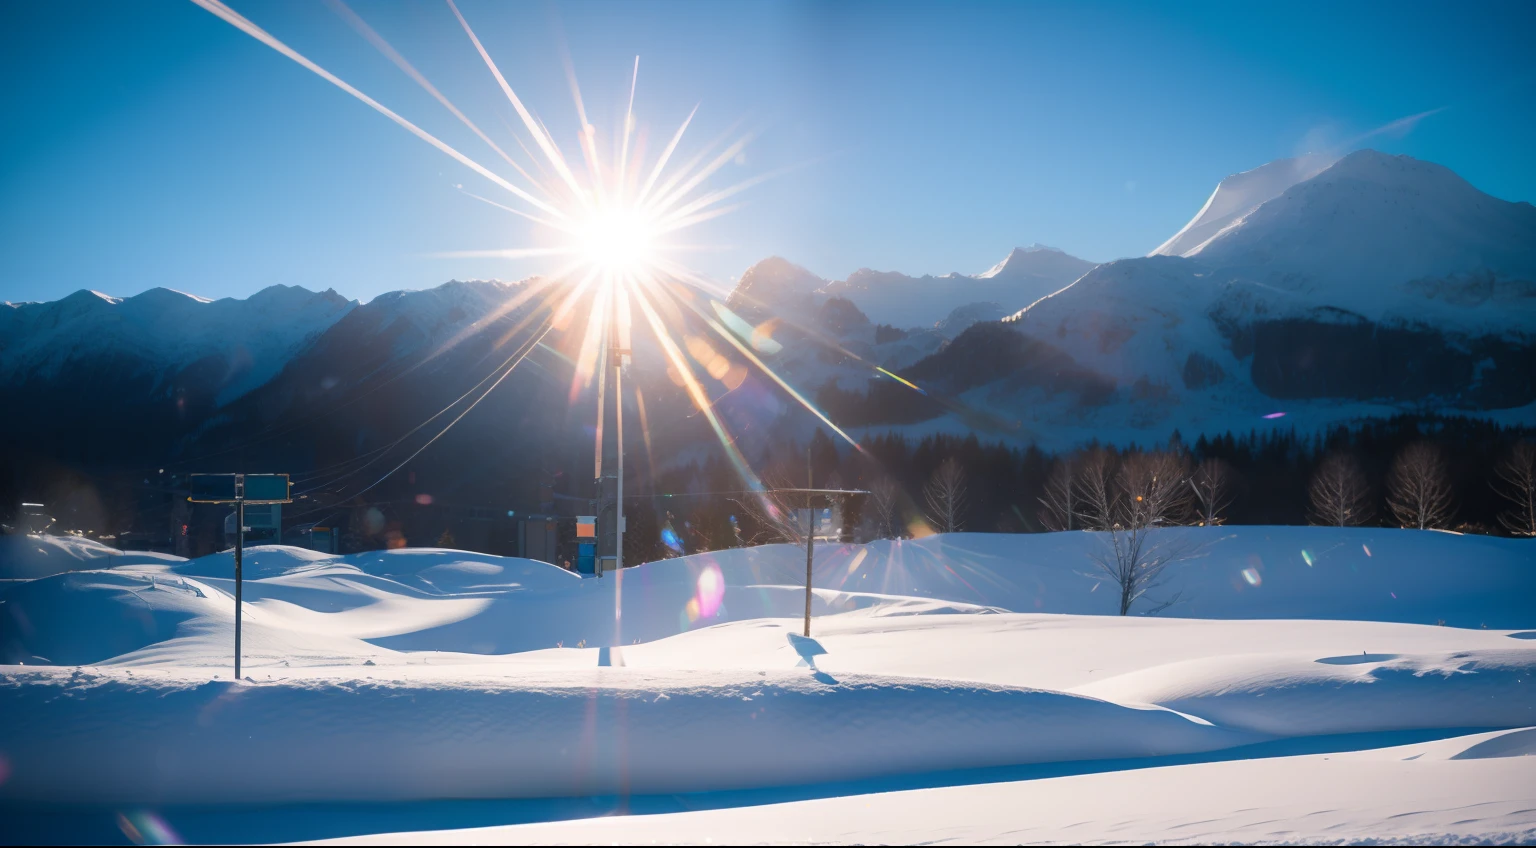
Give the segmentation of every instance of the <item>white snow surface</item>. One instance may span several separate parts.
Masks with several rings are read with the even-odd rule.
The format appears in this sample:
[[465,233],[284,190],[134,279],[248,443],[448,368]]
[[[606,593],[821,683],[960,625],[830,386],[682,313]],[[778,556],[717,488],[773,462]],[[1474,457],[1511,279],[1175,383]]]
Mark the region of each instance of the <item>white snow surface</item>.
[[390,834],[329,840],[341,844],[486,844],[509,845],[628,844],[1348,844],[1529,844],[1536,839],[1536,817],[1530,788],[1536,780],[1536,729],[1521,729],[1363,751],[1179,765],[1002,782],[875,793],[723,809],[447,831]]
[[1336,161],[1337,157],[1326,154],[1309,154],[1299,157],[1276,160],[1250,170],[1229,176],[1221,181],[1198,213],[1176,234],[1148,255],[1183,256],[1191,254],[1235,221],[1244,217],[1264,203],[1277,197],[1292,186],[1316,175]]
[[[99,546],[29,537],[0,551],[0,565],[19,574],[11,556],[40,548],[65,561],[59,574],[13,584],[0,603],[0,729],[0,804],[174,805],[393,802],[740,792],[745,803],[779,802],[784,787],[842,786],[799,793],[788,803],[626,819],[627,824],[595,821],[388,836],[413,842],[756,841],[1314,841],[1372,834],[1403,839],[1528,839],[1536,824],[1532,734],[1484,731],[1536,727],[1536,549],[1527,541],[1396,530],[1242,526],[1158,531],[1198,548],[1156,596],[1183,600],[1160,616],[1114,616],[1114,592],[1092,573],[1097,534],[957,535],[817,548],[812,633],[824,653],[806,668],[787,636],[801,630],[803,551],[783,544],[694,555],[585,579],[542,562],[438,549],[408,549],[339,556],[276,546],[251,548],[244,562],[244,680],[231,680],[233,590],[231,554],[72,570],[100,556]],[[1409,748],[1383,749],[1367,740],[1386,733],[1421,733]],[[1104,800],[1138,788],[1131,806],[1108,813]]]

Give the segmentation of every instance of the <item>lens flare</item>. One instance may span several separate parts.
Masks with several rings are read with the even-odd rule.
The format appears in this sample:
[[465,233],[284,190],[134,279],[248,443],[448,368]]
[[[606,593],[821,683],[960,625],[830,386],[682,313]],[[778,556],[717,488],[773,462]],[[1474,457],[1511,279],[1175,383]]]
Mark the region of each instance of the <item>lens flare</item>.
[[[426,358],[438,356],[506,317],[516,322],[496,346],[509,343],[537,317],[545,331],[570,332],[576,343],[573,364],[568,402],[573,409],[579,396],[596,389],[599,422],[593,430],[598,477],[602,475],[602,409],[609,350],[630,351],[632,327],[645,327],[655,339],[668,377],[685,390],[749,491],[763,489],[701,383],[706,378],[732,391],[744,386],[754,367],[856,450],[863,448],[757,355],[776,355],[784,346],[773,338],[775,320],[753,326],[719,302],[711,299],[712,315],[701,307],[708,293],[725,292],[673,259],[674,254],[702,247],[673,242],[682,231],[732,211],[730,199],[774,175],[767,173],[712,187],[716,175],[741,158],[752,136],[732,128],[690,154],[681,152],[700,107],[690,110],[654,161],[647,161],[644,131],[634,111],[640,57],[634,58],[622,126],[607,140],[590,121],[574,71],[567,60],[566,72],[578,118],[578,155],[566,156],[549,127],[518,94],[469,20],[453,0],[446,1],[453,18],[517,117],[504,125],[532,166],[526,168],[436,87],[410,61],[341,0],[327,0],[342,19],[490,149],[516,175],[510,179],[440,139],[301,54],[219,0],[191,0],[199,6],[345,92],[510,195],[504,203],[459,187],[467,196],[528,220],[542,246],[457,250],[451,256],[517,259],[549,256],[565,263],[551,274],[524,283],[492,314],[459,332]],[[707,593],[699,594],[697,614],[712,615]],[[880,368],[883,373],[921,393],[917,385]],[[834,340],[813,335],[813,341],[841,350]],[[703,338],[712,334],[730,344],[725,348]],[[665,543],[674,550],[682,548],[674,533]]]
[[720,612],[725,591],[725,580],[717,565],[710,562],[698,575],[696,582],[696,590],[694,596],[689,599],[683,610],[683,619],[689,627],[702,620],[715,618]]

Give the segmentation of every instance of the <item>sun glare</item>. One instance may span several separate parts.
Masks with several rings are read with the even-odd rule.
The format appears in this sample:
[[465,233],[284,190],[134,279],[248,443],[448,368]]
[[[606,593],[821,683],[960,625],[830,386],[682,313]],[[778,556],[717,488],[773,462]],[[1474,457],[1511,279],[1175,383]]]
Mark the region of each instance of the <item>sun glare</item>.
[[[577,156],[566,156],[549,127],[520,98],[453,0],[447,6],[519,119],[507,129],[527,158],[521,161],[489,136],[341,0],[330,0],[343,18],[491,149],[518,178],[498,173],[360,91],[230,8],[221,0],[191,1],[328,81],[507,192],[513,205],[459,188],[470,197],[527,220],[553,238],[542,246],[453,251],[442,256],[521,259],[535,257],[557,259],[557,267],[531,281],[484,319],[467,326],[435,349],[434,357],[501,318],[532,306],[502,337],[498,347],[528,329],[537,341],[552,330],[573,332],[580,342],[573,366],[570,401],[595,387],[598,401],[596,460],[600,477],[605,350],[630,350],[631,325],[646,327],[667,369],[706,421],[749,490],[763,487],[713,408],[716,398],[741,386],[750,367],[756,369],[858,451],[861,447],[757,354],[773,355],[781,346],[771,338],[777,319],[754,327],[722,304],[729,290],[694,273],[672,255],[709,248],[696,242],[697,226],[736,209],[729,200],[768,177],[762,174],[720,188],[709,185],[719,172],[741,159],[749,138],[721,138],[688,155],[678,151],[699,107],[689,113],[658,152],[646,154],[645,134],[634,115],[634,95],[639,73],[638,56],[629,72],[629,101],[618,131],[605,135],[590,123],[572,68],[567,67],[577,118]],[[685,341],[701,331],[727,343],[726,347]],[[508,359],[492,389],[524,358],[525,352]],[[696,236],[685,245],[671,242],[687,232]],[[918,387],[888,372],[882,372],[912,388]],[[547,326],[529,329],[535,319]]]
[[582,261],[607,275],[633,277],[645,272],[655,258],[655,222],[637,208],[599,210],[589,216],[578,230],[576,247]]

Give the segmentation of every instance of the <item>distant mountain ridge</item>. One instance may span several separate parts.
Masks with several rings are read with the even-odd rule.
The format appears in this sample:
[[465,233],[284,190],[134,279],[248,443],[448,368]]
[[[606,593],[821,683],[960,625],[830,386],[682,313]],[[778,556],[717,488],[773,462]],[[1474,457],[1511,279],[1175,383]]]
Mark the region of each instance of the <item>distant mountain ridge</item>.
[[[969,430],[979,428],[1022,440],[1139,440],[1177,428],[1186,434],[1232,428],[1285,400],[1290,422],[1325,423],[1413,408],[1523,415],[1536,404],[1536,207],[1490,198],[1441,165],[1361,150],[1339,159],[1286,159],[1224,179],[1190,222],[1149,256],[1095,264],[1040,245],[1020,248],[980,275],[916,276],[863,269],[833,282],[777,256],[744,271],[727,305],[752,324],[770,322],[781,349],[761,353],[774,369],[849,427]],[[188,445],[235,445],[281,416],[353,403],[330,424],[307,426],[283,450],[317,460],[377,445],[418,423],[398,410],[438,409],[488,371],[524,312],[503,316],[501,307],[529,282],[454,281],[423,291],[391,292],[362,305],[336,294],[276,285],[248,298],[212,301],[161,288],[123,299],[83,290],[53,303],[0,305],[0,402],[30,414],[2,418],[0,436],[22,449],[72,462],[160,456]],[[536,360],[501,391],[552,392],[547,404],[489,404],[521,429],[473,429],[486,438],[556,432],[566,417],[571,374],[557,358]],[[795,415],[766,381],[760,391],[732,389],[720,404],[754,403],[742,416]],[[675,412],[660,400],[676,386],[662,377],[645,388],[653,424]],[[951,397],[944,403],[922,398],[873,370],[877,365]]]
[[873,322],[901,328],[929,328],[959,308],[994,302],[1011,312],[1064,287],[1096,265],[1051,247],[1033,245],[1014,249],[1004,260],[975,276],[955,273],[915,277],[899,272],[860,268],[843,280],[826,280],[778,256],[756,263],[743,274],[733,293],[732,304],[748,309],[795,311],[808,309],[824,298],[842,298],[851,302]]
[[6,303],[0,306],[0,384],[46,383],[74,367],[104,368],[123,376],[138,376],[151,371],[162,373],[162,384],[175,374],[193,367],[220,368],[215,389],[220,402],[231,400],[271,379],[306,345],[358,305],[331,290],[315,293],[297,286],[273,285],[245,299],[212,300],[165,288],[153,288],[132,297],[119,298],[86,289],[51,303]]

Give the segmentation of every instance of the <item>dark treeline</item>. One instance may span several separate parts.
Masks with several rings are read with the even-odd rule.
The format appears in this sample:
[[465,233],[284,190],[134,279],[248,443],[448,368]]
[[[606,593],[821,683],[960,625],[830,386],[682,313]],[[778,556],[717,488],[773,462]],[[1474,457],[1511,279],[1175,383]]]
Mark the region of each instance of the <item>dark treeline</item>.
[[[1444,494],[1425,526],[1499,535],[1522,535],[1513,501],[1499,493],[1521,488],[1499,478],[1523,447],[1527,473],[1536,477],[1536,429],[1463,418],[1406,415],[1313,434],[1290,431],[1253,431],[1185,440],[1176,432],[1160,443],[1120,447],[1092,445],[1062,456],[967,436],[930,436],[914,440],[895,433],[866,437],[858,452],[819,433],[807,444],[787,441],[766,456],[754,457],[753,468],[767,486],[864,489],[876,494],[846,499],[841,522],[848,537],[860,540],[952,529],[976,532],[1042,532],[1061,525],[1048,514],[1049,488],[1066,470],[1081,478],[1088,456],[1106,457],[1118,469],[1137,465],[1127,459],[1156,454],[1194,476],[1203,463],[1220,462],[1230,472],[1218,519],[1227,524],[1321,524],[1318,488],[1320,477],[1337,483],[1334,500],[1350,502],[1347,523],[1386,526],[1413,524],[1389,503],[1405,457],[1416,449],[1430,448],[1431,481]],[[568,456],[545,455],[543,471],[504,461],[481,462],[473,476],[500,482],[501,496],[478,496],[465,487],[463,475],[452,475],[462,494],[424,479],[449,474],[438,456],[390,479],[364,499],[343,500],[322,513],[300,501],[285,511],[285,527],[314,513],[339,529],[341,553],[400,544],[453,546],[499,554],[516,554],[518,531],[513,514],[556,511],[563,515],[587,512],[583,449]],[[626,562],[631,564],[687,553],[791,539],[757,499],[746,496],[741,476],[727,460],[714,457],[651,471],[637,460],[627,499]],[[42,494],[62,529],[140,530],[168,535],[185,526],[184,555],[199,555],[221,548],[224,507],[184,504],[184,493],[158,471],[102,477],[56,468],[50,492],[20,487],[0,466],[0,522],[12,521],[5,507]],[[1200,520],[1193,504],[1185,503],[1177,522]],[[574,548],[573,529],[561,524],[562,548]],[[450,494],[427,505],[419,495],[422,490]],[[799,508],[804,500],[781,497],[778,507]],[[1084,514],[1071,526],[1092,527],[1091,516]]]
[[[844,510],[844,527],[856,540],[911,531],[919,526],[934,530],[933,482],[947,463],[958,467],[965,481],[957,513],[958,529],[976,532],[1042,532],[1052,528],[1044,506],[1047,484],[1060,465],[1094,451],[1116,459],[1152,452],[1176,455],[1192,470],[1207,460],[1219,460],[1230,468],[1230,491],[1219,517],[1225,524],[1318,524],[1313,484],[1321,465],[1331,457],[1348,457],[1358,469],[1364,507],[1355,523],[1400,527],[1404,522],[1389,505],[1395,465],[1412,446],[1429,445],[1439,456],[1449,499],[1441,525],[1466,532],[1512,535],[1502,518],[1516,506],[1496,489],[1500,465],[1536,437],[1536,429],[1456,417],[1405,415],[1313,434],[1279,431],[1232,433],[1186,441],[1176,431],[1163,443],[1116,447],[1093,445],[1068,455],[1047,454],[1036,448],[983,442],[975,436],[934,435],[915,440],[896,434],[867,437],[858,451],[839,447],[819,432],[807,446],[788,444],[763,462],[763,481],[770,486],[876,489],[883,482],[894,491],[895,533],[873,530],[869,513],[874,496],[850,498]],[[636,563],[680,553],[709,550],[778,539],[745,500],[740,480],[726,462],[710,458],[659,474],[652,493],[628,500],[627,560]]]

